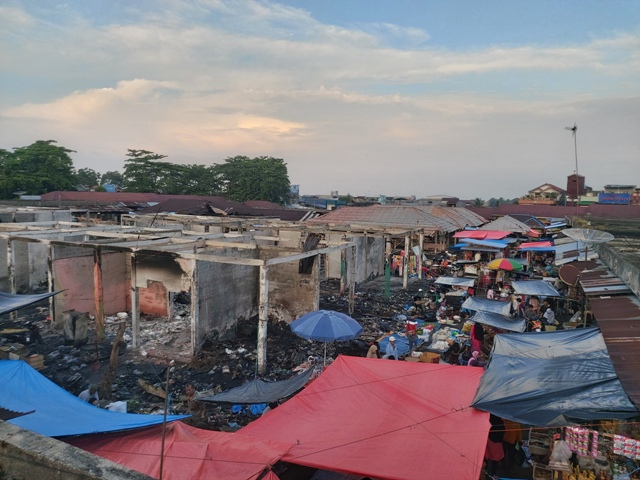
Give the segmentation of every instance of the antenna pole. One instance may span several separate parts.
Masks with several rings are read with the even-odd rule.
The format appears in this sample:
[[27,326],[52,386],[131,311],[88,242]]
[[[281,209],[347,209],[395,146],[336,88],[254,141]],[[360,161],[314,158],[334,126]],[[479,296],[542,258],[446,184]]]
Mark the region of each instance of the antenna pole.
[[577,123],[574,123],[574,127],[565,127],[565,130],[571,130],[574,138],[575,167],[576,183],[576,216],[577,217],[579,213],[579,206],[580,190],[578,166],[577,147]]

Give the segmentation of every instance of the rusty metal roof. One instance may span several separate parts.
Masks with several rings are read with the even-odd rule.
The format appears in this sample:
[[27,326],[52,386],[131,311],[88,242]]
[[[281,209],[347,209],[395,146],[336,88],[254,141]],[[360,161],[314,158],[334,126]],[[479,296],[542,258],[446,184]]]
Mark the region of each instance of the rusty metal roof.
[[640,407],[640,376],[638,372],[640,368],[640,300],[633,295],[589,298],[591,309],[604,338],[609,354],[617,374],[628,396],[635,405]]
[[[402,227],[421,228],[426,234],[431,235],[436,232],[452,232],[460,229],[472,222],[477,222],[478,218],[475,214],[462,212],[464,208],[445,207],[410,206],[406,205],[373,205],[365,207],[341,207],[311,221],[315,223],[334,224],[370,224],[388,227]],[[469,222],[464,219],[468,214]],[[450,215],[445,213],[451,209]],[[453,218],[458,214],[458,218]]]
[[34,412],[36,410],[34,410],[27,412],[17,412],[1,407],[0,408],[0,420],[5,421],[6,421],[29,414]]
[[[576,206],[531,205],[502,204],[496,207],[469,207],[469,209],[486,218],[492,218],[496,216],[512,214],[527,214],[549,218],[559,218],[570,217],[576,215]],[[636,205],[616,205],[592,204],[588,206],[580,206],[577,211],[580,216],[590,215],[597,218],[602,218],[635,219],[640,218],[640,206]]]
[[606,295],[619,295],[632,293],[631,289],[607,267],[598,261],[590,260],[586,262],[582,261],[573,262],[580,271],[580,283],[585,293],[588,297]]

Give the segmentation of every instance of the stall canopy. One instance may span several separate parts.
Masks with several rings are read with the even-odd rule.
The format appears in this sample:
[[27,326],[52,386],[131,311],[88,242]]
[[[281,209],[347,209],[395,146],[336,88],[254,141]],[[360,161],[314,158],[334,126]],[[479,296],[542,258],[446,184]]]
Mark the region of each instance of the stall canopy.
[[339,356],[325,371],[304,390],[285,403],[240,430],[236,434],[294,444],[293,448],[282,457],[284,461],[317,468],[383,479],[410,479],[423,478],[427,468],[431,479],[479,479],[490,424],[487,414],[468,407],[484,371],[479,368]]
[[522,251],[555,251],[555,248],[550,241],[542,241],[538,242],[524,242],[518,246],[518,249]]
[[512,232],[504,231],[475,230],[466,230],[464,231],[457,232],[452,236],[455,238],[468,238],[482,240],[498,240],[507,236]]
[[491,312],[507,316],[510,314],[511,308],[511,302],[507,302],[473,297],[469,297],[462,303],[461,307],[469,310],[476,311]]
[[509,244],[509,242],[502,240],[479,240],[467,238],[464,242],[467,244],[471,244],[471,246],[475,245],[492,248],[498,249],[502,249],[506,248]]
[[[0,406],[16,411],[35,411],[31,414],[12,419],[10,423],[43,435],[53,437],[134,429],[162,423],[164,416],[120,413],[98,408],[82,400],[63,389],[42,375],[25,362],[17,360],[0,360]],[[186,416],[168,415],[168,422],[183,418]]]
[[547,282],[540,280],[530,280],[526,281],[512,281],[512,287],[517,294],[542,296],[553,297],[562,297],[563,295]]
[[436,279],[435,283],[445,285],[456,286],[469,287],[473,287],[475,284],[475,279],[463,278],[455,277],[441,276]]
[[62,291],[57,291],[53,292],[40,294],[11,294],[3,292],[0,292],[0,315],[12,312],[30,305],[60,293]]
[[587,328],[536,333],[504,334],[496,336],[488,367],[482,379],[473,404],[477,408],[514,421],[535,426],[563,426],[578,422],[606,419],[621,419],[633,417],[640,413],[625,393],[613,367],[600,331],[596,328]]
[[292,395],[303,387],[309,381],[314,369],[308,369],[307,371],[283,381],[267,382],[257,379],[240,386],[221,393],[216,395],[198,395],[197,400],[223,403],[246,404],[254,404],[274,402],[282,398],[286,398]]
[[524,332],[526,328],[526,322],[524,318],[515,318],[496,313],[483,311],[477,311],[470,319],[471,321],[504,330],[516,332]]
[[[278,461],[293,445],[256,439],[249,436],[239,436],[233,433],[204,430],[188,426],[181,422],[175,422],[167,426],[164,447],[164,455],[163,478],[177,480],[221,479],[230,480],[248,480],[262,478],[262,474]],[[156,426],[133,432],[123,432],[116,434],[102,434],[66,439],[68,443],[101,457],[105,458],[156,478],[160,478],[160,454],[162,443],[162,426]]]

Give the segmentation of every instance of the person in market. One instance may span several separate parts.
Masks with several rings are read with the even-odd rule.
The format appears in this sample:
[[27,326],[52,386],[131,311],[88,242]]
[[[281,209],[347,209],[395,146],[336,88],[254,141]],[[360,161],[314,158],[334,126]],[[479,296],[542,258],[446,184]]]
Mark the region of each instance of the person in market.
[[505,426],[505,430],[503,438],[503,447],[505,455],[503,462],[508,472],[513,472],[514,467],[521,465],[523,461],[519,461],[519,453],[522,451],[517,449],[518,444],[522,445],[522,432],[520,424],[507,419],[503,419]]
[[478,367],[482,367],[483,369],[486,364],[486,362],[482,359],[483,357],[480,351],[473,351],[472,355],[467,364],[467,366]]
[[378,357],[379,351],[379,345],[377,341],[375,341],[368,344],[370,345],[366,355],[366,358],[380,358]]
[[556,320],[555,313],[550,304],[547,300],[545,300],[543,306],[544,310],[543,317],[547,325],[549,325],[554,326],[559,324],[560,323]]
[[395,360],[399,360],[398,349],[396,344],[396,340],[394,336],[390,336],[383,358],[388,359]]
[[538,330],[542,328],[542,324],[539,319],[537,312],[536,313],[532,304],[528,304],[526,308],[524,316],[526,320],[527,324],[527,331],[531,331]]
[[98,389],[98,385],[91,385],[89,388],[81,392],[78,396],[78,398],[94,405],[97,405],[99,401]]
[[488,288],[486,294],[486,298],[492,300],[496,299],[495,298],[495,293],[493,284],[491,284]]
[[505,457],[503,443],[505,429],[505,425],[502,419],[496,415],[490,414],[490,420],[491,426],[485,452],[486,470],[490,479],[496,478],[496,475],[499,463]]
[[482,349],[484,341],[484,330],[483,326],[479,323],[474,323],[471,330],[471,351],[473,352],[477,351],[482,353]]
[[418,323],[413,320],[414,317],[408,318],[405,323],[405,334],[409,344],[409,354],[411,354],[415,349],[417,345],[417,341],[418,337],[417,332],[417,327]]

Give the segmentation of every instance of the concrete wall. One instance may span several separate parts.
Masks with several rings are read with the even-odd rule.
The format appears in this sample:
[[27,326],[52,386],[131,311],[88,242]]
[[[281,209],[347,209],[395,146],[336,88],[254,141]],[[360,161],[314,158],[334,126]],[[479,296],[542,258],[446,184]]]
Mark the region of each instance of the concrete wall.
[[30,243],[28,247],[29,251],[29,281],[28,285],[29,291],[34,291],[40,289],[47,289],[48,273],[48,246],[40,243]]
[[29,289],[29,242],[14,240],[12,243],[13,247],[15,274],[16,289],[17,293],[22,294],[27,293]]
[[[311,274],[299,274],[299,261],[290,262],[269,266],[268,274],[269,316],[275,321],[291,322],[303,314],[317,310],[319,306],[318,258],[316,256]],[[275,249],[261,249],[260,258],[267,259],[283,256],[283,252]],[[289,252],[296,255],[300,250]]]
[[[205,336],[215,331],[223,338],[234,335],[234,326],[238,319],[246,319],[258,314],[258,287],[259,267],[227,264],[202,261],[198,261],[196,267],[198,303],[198,315],[199,323],[195,328],[196,348]],[[257,258],[258,252],[254,250],[223,249],[209,252],[219,256],[230,256],[244,258]]]
[[[55,296],[56,312],[56,326],[62,321],[62,312],[73,309],[80,312],[88,312],[93,315],[95,314],[94,286],[94,260],[93,249],[70,247],[54,246],[54,290],[66,290]],[[126,253],[109,253],[102,251],[102,276],[104,307],[105,314],[110,315],[123,311],[129,310],[128,298],[128,291],[130,283],[127,277],[127,268],[126,264],[128,257]]]
[[57,440],[39,435],[6,422],[0,421],[0,479],[9,480],[43,479],[50,480],[87,480],[100,479],[123,480],[148,480],[152,478],[146,475],[92,454]]
[[632,290],[635,295],[640,297],[640,269],[637,265],[633,265],[618,253],[605,244],[595,245],[595,249],[600,257],[615,274]]
[[178,258],[174,255],[169,253],[153,252],[147,253],[141,252],[137,254],[136,286],[140,288],[147,288],[150,282],[159,282],[163,284],[168,291],[177,292],[189,290],[191,281],[191,266],[190,261]]
[[[342,251],[337,251],[331,253],[327,255],[327,264],[325,268],[328,272],[328,277],[335,279],[341,279],[341,259]],[[327,232],[325,236],[327,242],[332,243],[336,243],[344,240],[346,236],[342,233],[335,233]]]

